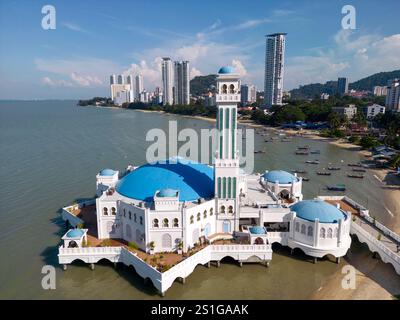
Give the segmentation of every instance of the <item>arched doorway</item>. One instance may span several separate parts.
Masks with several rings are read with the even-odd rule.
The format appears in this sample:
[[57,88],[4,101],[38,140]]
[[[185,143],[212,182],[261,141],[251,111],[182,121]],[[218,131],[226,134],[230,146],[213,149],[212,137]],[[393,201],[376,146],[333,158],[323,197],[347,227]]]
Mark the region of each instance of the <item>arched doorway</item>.
[[171,235],[166,233],[167,234],[163,234],[162,239],[162,247],[165,248],[170,249],[172,246],[172,239]]
[[207,238],[210,234],[211,232],[211,227],[210,223],[207,223],[204,229],[204,233]]
[[77,248],[78,246],[78,244],[73,240],[71,240],[68,245],[68,248]]
[[227,220],[226,219],[223,223],[223,232],[226,233],[230,233],[230,222]]
[[195,243],[199,242],[199,230],[200,229],[196,228],[193,230],[192,237],[192,242]]
[[283,189],[279,194],[279,197],[283,199],[289,199],[290,197],[290,193],[287,189]]
[[255,239],[254,244],[261,245],[259,244],[264,244],[264,240],[260,237],[259,237]]

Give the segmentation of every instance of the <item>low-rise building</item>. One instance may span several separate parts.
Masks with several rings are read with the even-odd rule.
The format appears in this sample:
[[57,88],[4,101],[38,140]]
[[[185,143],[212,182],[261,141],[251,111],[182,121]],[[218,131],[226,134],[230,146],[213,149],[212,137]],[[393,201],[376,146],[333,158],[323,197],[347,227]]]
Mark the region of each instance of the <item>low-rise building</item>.
[[346,106],[337,106],[332,108],[332,111],[337,113],[341,115],[346,115],[349,120],[350,120],[356,115],[357,111],[357,107],[353,104],[350,104]]
[[375,117],[376,115],[380,114],[384,114],[386,109],[385,107],[378,104],[371,104],[373,105],[369,105],[362,108],[364,114],[367,119],[371,119]]

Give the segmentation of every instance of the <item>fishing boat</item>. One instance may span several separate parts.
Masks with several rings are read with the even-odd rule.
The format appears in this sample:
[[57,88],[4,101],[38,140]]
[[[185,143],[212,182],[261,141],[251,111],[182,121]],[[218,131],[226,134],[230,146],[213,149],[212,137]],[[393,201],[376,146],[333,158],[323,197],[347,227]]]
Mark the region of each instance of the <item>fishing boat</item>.
[[320,154],[320,150],[315,150],[313,151],[309,152],[312,154]]
[[327,186],[327,188],[328,190],[333,191],[345,191],[346,189],[345,185],[343,184],[335,184],[337,185]]
[[299,173],[304,174],[308,172],[305,170],[299,169],[297,170],[292,170],[293,173]]
[[297,149],[300,150],[308,150],[309,148],[309,146],[307,145],[303,146],[298,146]]
[[318,175],[330,176],[331,174],[331,172],[323,171],[318,171],[317,174]]
[[255,154],[266,153],[266,151],[261,150],[258,150],[254,151]]
[[360,174],[352,174],[350,173],[346,175],[351,178],[356,178],[363,179],[364,177],[364,175]]
[[310,153],[307,151],[299,150],[294,153],[297,155],[307,155]]
[[307,181],[311,180],[307,177],[302,176],[302,178],[301,176],[302,181]]
[[353,168],[352,171],[357,172],[366,172],[367,170],[366,169],[358,168]]
[[360,163],[349,163],[348,166],[353,167],[362,167],[362,164]]
[[331,166],[330,165],[327,169],[331,171],[340,170],[342,169],[339,167]]
[[319,164],[319,160],[307,160],[306,163],[309,164]]

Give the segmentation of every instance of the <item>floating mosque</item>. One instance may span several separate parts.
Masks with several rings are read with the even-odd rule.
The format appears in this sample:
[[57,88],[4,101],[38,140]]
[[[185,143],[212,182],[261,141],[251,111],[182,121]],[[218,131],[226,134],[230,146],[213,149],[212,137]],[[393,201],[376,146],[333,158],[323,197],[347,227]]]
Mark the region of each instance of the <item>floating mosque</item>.
[[[347,253],[351,244],[350,229],[352,212],[345,207],[341,201],[329,201],[319,198],[304,200],[302,192],[302,178],[286,171],[274,170],[251,174],[244,173],[239,166],[239,153],[237,147],[237,107],[240,100],[240,79],[232,67],[221,67],[218,72],[216,98],[217,112],[217,148],[213,166],[178,157],[168,159],[162,162],[145,164],[137,167],[129,166],[124,174],[112,169],[103,169],[96,176],[96,198],[88,202],[74,205],[63,209],[63,217],[71,227],[62,238],[63,243],[59,249],[59,262],[65,266],[78,258],[92,266],[101,259],[132,265],[142,278],[149,278],[162,295],[176,279],[184,280],[198,264],[209,265],[214,262],[219,266],[220,260],[228,256],[241,263],[260,262],[268,265],[272,258],[272,244],[277,243],[293,250],[300,249],[315,262],[328,255],[335,257],[337,261]],[[159,253],[177,256],[177,260],[164,269],[148,262]],[[90,233],[93,240],[92,245],[88,245]],[[108,245],[95,245],[100,242]]]

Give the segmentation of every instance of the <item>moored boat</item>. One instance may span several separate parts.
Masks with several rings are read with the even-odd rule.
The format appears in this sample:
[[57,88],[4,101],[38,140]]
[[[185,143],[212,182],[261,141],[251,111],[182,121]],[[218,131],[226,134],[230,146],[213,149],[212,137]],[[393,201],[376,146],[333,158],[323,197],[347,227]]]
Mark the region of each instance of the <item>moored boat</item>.
[[330,176],[331,174],[331,172],[323,171],[318,171],[317,174],[318,175]]
[[327,189],[331,191],[345,191],[346,189],[345,185],[343,184],[337,184],[335,185],[327,186]]
[[348,177],[353,178],[363,179],[364,177],[364,175],[360,174],[353,174],[349,173],[351,174],[347,174]]

